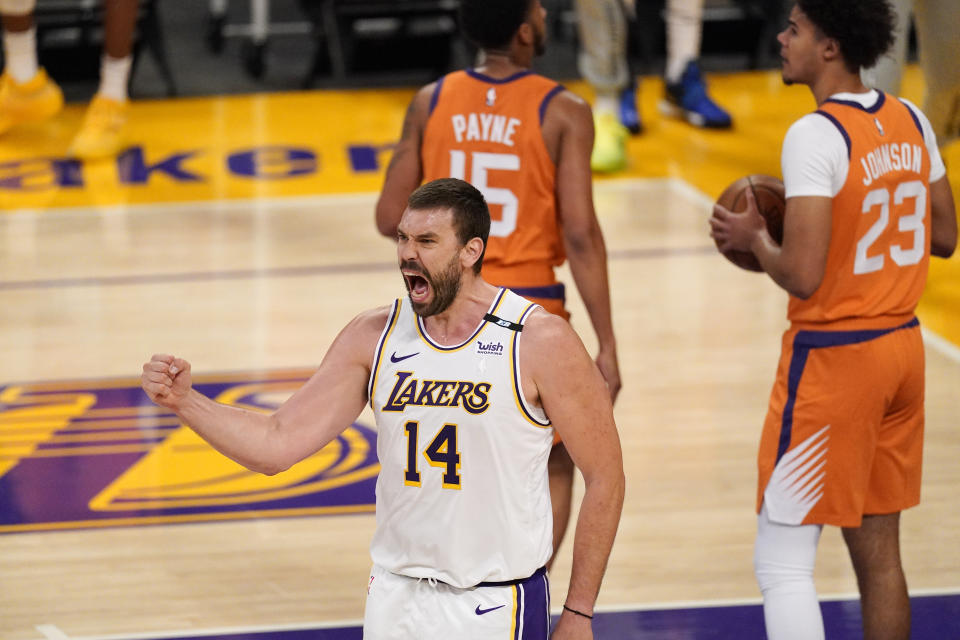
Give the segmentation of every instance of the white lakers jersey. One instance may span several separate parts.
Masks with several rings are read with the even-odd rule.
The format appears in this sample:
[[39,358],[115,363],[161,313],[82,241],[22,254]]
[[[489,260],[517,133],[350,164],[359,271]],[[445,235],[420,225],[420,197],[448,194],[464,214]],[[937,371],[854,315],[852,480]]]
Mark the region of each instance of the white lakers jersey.
[[374,563],[402,576],[433,578],[462,589],[483,582],[525,579],[546,563],[552,551],[552,517],[546,464],[552,444],[553,429],[543,410],[526,404],[520,388],[519,368],[523,322],[537,305],[503,288],[468,341],[456,346],[441,346],[431,339],[407,299],[397,299],[378,345],[370,379],[370,396],[378,427],[378,454],[381,466],[376,492],[377,527],[370,550]]

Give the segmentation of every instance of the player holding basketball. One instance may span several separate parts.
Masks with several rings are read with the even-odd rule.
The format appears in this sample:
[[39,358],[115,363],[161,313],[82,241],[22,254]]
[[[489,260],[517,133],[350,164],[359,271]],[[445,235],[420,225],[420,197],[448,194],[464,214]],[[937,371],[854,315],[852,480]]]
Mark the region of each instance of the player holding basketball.
[[[445,177],[463,178],[478,187],[492,207],[493,220],[483,270],[485,280],[509,288],[566,318],[564,285],[557,281],[554,271],[568,256],[572,273],[599,341],[596,361],[614,401],[621,385],[611,315],[605,244],[593,207],[590,157],[593,141],[591,107],[559,84],[529,71],[535,55],[543,53],[546,35],[545,12],[539,0],[463,0],[460,6],[460,22],[466,37],[481,48],[482,63],[476,68],[452,73],[419,90],[409,106],[400,140],[390,163],[376,211],[377,227],[382,234],[394,238],[406,198],[422,181]],[[570,517],[574,465],[561,442],[556,445],[550,456],[551,497],[554,518],[553,549],[558,550]]]
[[791,294],[780,362],[759,450],[758,531],[755,548],[755,571],[763,597],[768,637],[772,640],[824,638],[824,631],[813,580],[814,561],[822,524],[840,526],[859,582],[865,639],[903,639],[910,636],[910,605],[899,553],[899,511],[919,503],[923,436],[924,350],[914,310],[925,285],[930,255],[949,257],[957,244],[957,223],[952,195],[929,121],[914,105],[862,85],[859,68],[873,64],[892,42],[893,16],[886,0],[799,0],[791,13],[788,28],[780,34],[783,80],[809,86],[819,108],[790,127],[782,146],[782,167],[787,199],[782,247],[772,241],[750,195],[748,212],[736,215],[717,205],[709,223],[721,250],[751,250],[772,279]]
[[152,401],[169,408],[220,452],[252,470],[274,475],[331,443],[370,403],[378,428],[377,528],[371,546],[372,562],[363,633],[366,640],[483,640],[503,638],[546,640],[550,624],[549,591],[544,566],[551,554],[551,514],[546,466],[555,428],[583,474],[586,488],[577,522],[570,587],[553,639],[592,639],[591,616],[619,520],[624,491],[622,460],[610,399],[601,376],[568,323],[507,289],[488,284],[479,276],[491,218],[481,193],[463,180],[444,179],[428,183],[412,194],[399,224],[397,256],[409,297],[359,315],[340,332],[313,377],[271,416],[220,404],[191,389],[190,363],[167,355],[155,355],[143,368],[142,385]]

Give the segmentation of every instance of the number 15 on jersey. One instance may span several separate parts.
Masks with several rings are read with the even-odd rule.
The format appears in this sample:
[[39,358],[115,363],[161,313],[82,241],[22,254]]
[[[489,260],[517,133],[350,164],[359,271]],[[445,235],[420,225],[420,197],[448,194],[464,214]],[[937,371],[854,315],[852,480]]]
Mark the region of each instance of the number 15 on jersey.
[[467,181],[480,191],[489,205],[502,205],[502,214],[499,220],[491,220],[490,237],[507,237],[517,228],[518,200],[515,194],[508,189],[492,187],[488,186],[488,173],[492,170],[519,171],[520,167],[520,157],[513,154],[474,152],[470,154],[471,173],[469,178],[466,177],[466,152],[459,150],[450,150],[450,177]]

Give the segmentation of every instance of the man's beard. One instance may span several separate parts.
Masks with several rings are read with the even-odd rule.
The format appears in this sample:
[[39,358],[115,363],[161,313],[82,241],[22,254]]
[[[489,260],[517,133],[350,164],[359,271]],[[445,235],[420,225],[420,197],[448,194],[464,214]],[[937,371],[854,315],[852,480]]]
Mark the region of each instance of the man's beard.
[[[416,271],[426,280],[433,294],[433,299],[426,303],[419,303],[410,298],[413,309],[417,315],[424,318],[441,313],[447,309],[456,298],[462,283],[461,267],[458,254],[454,256],[448,264],[435,278],[422,265],[409,261],[401,262],[400,268]],[[408,279],[404,276],[404,282],[410,296],[410,285]]]
[[535,57],[540,57],[544,55],[546,51],[547,39],[546,31],[535,36],[534,49]]

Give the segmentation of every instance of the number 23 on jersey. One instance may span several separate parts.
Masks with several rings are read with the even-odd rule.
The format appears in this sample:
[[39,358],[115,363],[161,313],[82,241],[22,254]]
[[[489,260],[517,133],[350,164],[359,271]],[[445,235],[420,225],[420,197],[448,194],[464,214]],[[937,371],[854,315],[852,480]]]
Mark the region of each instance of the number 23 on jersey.
[[913,180],[898,184],[892,195],[887,188],[874,189],[867,193],[862,204],[861,213],[866,214],[879,208],[879,216],[857,243],[853,273],[857,275],[880,271],[884,266],[887,252],[872,250],[873,246],[888,227],[890,221],[891,199],[894,206],[898,207],[908,200],[913,199],[912,211],[897,218],[897,230],[901,232],[912,232],[913,236],[912,246],[905,248],[898,244],[890,244],[889,249],[890,258],[900,267],[916,264],[923,258],[926,248],[926,230],[924,224],[926,212],[927,189],[921,180]]

